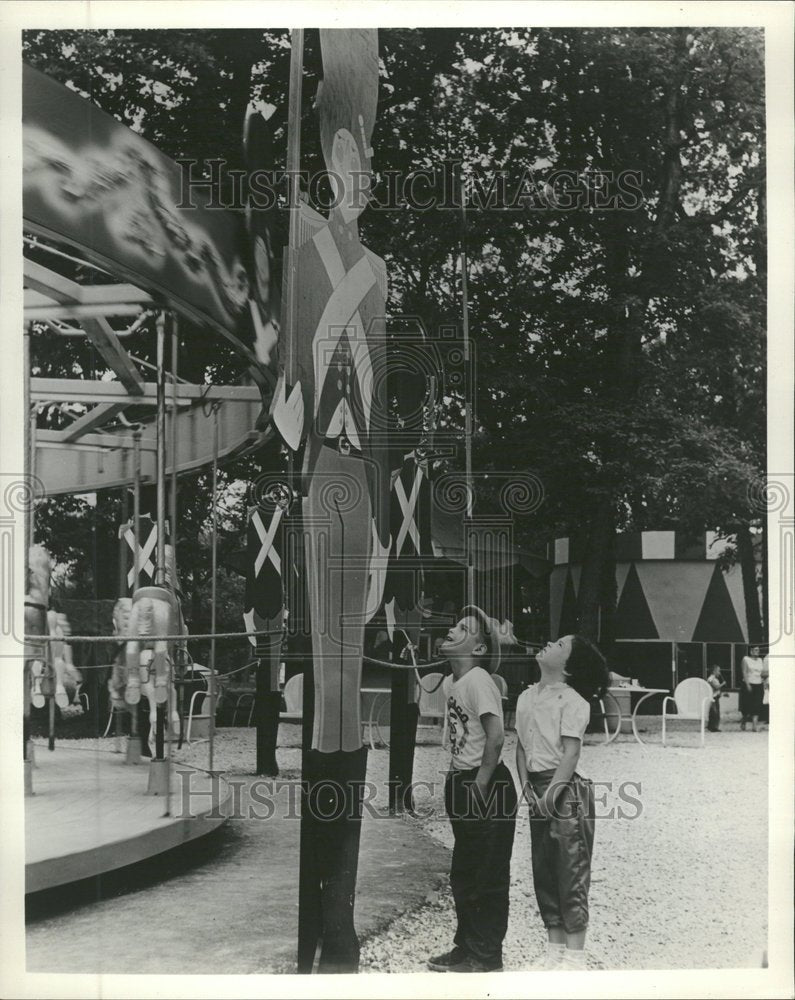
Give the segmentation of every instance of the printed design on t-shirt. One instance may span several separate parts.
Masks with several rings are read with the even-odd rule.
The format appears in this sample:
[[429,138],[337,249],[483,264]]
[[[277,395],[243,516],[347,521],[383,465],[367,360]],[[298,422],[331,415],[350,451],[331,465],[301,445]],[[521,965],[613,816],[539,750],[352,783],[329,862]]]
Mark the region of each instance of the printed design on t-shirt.
[[468,724],[469,716],[462,706],[457,703],[454,697],[450,695],[447,702],[448,710],[448,719],[451,747],[451,754],[455,757],[460,755],[466,745],[469,732]]

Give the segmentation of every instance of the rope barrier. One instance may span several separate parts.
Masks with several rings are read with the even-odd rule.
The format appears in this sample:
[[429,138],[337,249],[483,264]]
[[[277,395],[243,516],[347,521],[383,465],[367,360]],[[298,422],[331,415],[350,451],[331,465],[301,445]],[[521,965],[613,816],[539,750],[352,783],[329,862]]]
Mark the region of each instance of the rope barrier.
[[435,693],[443,683],[445,678],[442,674],[438,682],[433,688],[429,689],[424,686],[419,672],[415,654],[415,646],[411,641],[406,631],[401,629],[407,644],[403,651],[404,654],[408,650],[412,660],[417,684],[424,693],[429,694]]
[[216,672],[216,677],[220,680],[229,677],[246,669],[249,669],[260,661],[256,660],[252,660],[240,667],[225,673]]
[[[373,665],[381,666],[393,669],[397,669],[414,670],[418,668],[413,664],[402,664],[389,661],[385,661],[371,657],[363,656],[363,661]],[[425,669],[447,665],[448,660],[441,660],[428,663],[418,664],[420,668]]]
[[275,637],[284,635],[282,630],[270,631],[259,630],[248,632],[238,632],[167,635],[148,635],[126,636],[119,635],[101,636],[75,636],[25,635],[23,642],[28,643],[42,643],[63,642],[67,644],[78,642],[90,643],[113,642],[121,644],[132,641],[144,641],[148,642],[202,640],[216,639],[245,638],[259,636]]

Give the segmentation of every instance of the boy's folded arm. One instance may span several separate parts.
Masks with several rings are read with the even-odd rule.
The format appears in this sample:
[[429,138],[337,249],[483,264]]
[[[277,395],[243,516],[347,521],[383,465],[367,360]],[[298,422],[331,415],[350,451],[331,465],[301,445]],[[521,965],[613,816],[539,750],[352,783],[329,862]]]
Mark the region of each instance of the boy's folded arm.
[[548,799],[548,808],[552,808],[563,787],[572,777],[576,769],[579,760],[581,748],[581,741],[578,737],[562,736],[563,754],[544,797]]
[[529,783],[525,751],[520,739],[517,736],[516,749],[516,767],[519,780],[521,796],[530,802],[529,791]]

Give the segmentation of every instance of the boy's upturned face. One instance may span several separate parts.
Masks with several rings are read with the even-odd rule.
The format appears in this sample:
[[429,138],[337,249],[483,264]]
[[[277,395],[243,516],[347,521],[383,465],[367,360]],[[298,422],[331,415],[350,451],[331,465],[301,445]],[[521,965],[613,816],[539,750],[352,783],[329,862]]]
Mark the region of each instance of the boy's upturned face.
[[550,641],[536,656],[537,662],[547,676],[553,675],[563,679],[565,672],[565,667],[572,650],[573,636],[567,635],[555,641]]
[[449,659],[458,659],[481,656],[486,652],[486,645],[483,641],[477,619],[473,616],[468,616],[461,619],[453,626],[449,630],[447,635],[439,647],[442,654]]

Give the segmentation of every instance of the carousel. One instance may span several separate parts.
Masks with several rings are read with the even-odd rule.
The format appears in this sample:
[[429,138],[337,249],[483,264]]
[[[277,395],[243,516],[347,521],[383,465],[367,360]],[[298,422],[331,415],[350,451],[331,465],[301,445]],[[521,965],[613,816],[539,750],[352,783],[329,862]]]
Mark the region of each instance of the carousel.
[[[25,616],[23,765],[26,800],[26,892],[33,892],[92,877],[142,860],[209,833],[225,821],[229,790],[213,766],[216,691],[215,644],[231,636],[215,631],[218,461],[261,446],[265,434],[256,428],[275,381],[267,357],[276,335],[266,305],[247,269],[248,233],[230,213],[178,210],[179,167],[135,133],[61,85],[26,66],[24,76],[24,298],[28,471],[40,498],[117,489],[132,497],[130,516],[119,527],[120,565],[119,590],[109,634],[75,635],[66,614],[50,606],[52,558],[37,541],[34,507],[27,518],[28,564]],[[184,622],[177,565],[176,518],[179,475],[212,466],[212,627],[207,635],[189,636]],[[191,349],[188,336],[180,338],[180,322],[229,339],[249,368],[240,385],[191,384],[178,375],[180,351]],[[113,750],[76,750],[57,738],[60,720],[87,709],[86,672],[100,671],[110,710],[105,734],[128,715],[126,746],[118,735]],[[60,337],[87,339],[98,358],[92,378],[53,378],[31,376],[31,340],[45,331]],[[171,751],[187,739],[207,741],[206,768],[175,766]],[[46,745],[33,743],[30,724],[33,711],[48,718]],[[155,335],[156,365],[135,356],[136,342]],[[209,667],[193,664],[192,640],[210,640]],[[156,489],[155,517],[141,514],[141,488]],[[41,417],[56,405],[66,426],[47,430]],[[85,653],[93,647],[111,651],[107,663]],[[259,287],[267,280],[267,260],[261,256]]]

